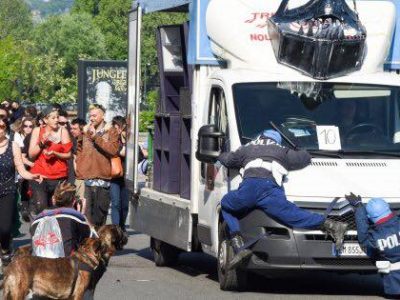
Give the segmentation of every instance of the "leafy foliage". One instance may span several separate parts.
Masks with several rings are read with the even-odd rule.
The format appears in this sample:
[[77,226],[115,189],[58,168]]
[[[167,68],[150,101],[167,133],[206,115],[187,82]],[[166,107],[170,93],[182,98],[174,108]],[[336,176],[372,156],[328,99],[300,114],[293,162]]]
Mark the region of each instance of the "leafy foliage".
[[[36,0],[0,0],[0,98],[28,98],[33,101],[48,102],[67,102],[75,101],[77,94],[77,60],[81,58],[92,59],[106,59],[125,60],[128,56],[128,13],[132,4],[132,0],[54,0],[50,1]],[[141,129],[145,130],[153,121],[156,104],[158,97],[158,67],[155,32],[157,27],[163,24],[174,24],[186,22],[187,14],[152,13],[143,17],[142,36],[142,87],[146,84],[145,106],[147,110],[141,114]],[[40,23],[34,25],[29,9],[40,10],[43,16],[50,16]],[[63,12],[68,12],[62,15],[51,16]]]
[[99,4],[100,0],[75,0],[74,4],[72,8],[72,12],[75,13],[79,12],[77,13],[83,12],[87,13],[93,16],[97,16],[99,13]]
[[99,14],[95,18],[95,22],[101,30],[105,36],[105,39],[107,54],[111,59],[120,60],[126,60],[128,56],[128,13],[131,7],[132,1],[130,0],[120,0],[106,1],[99,1]]
[[7,98],[13,98],[28,99],[35,102],[41,102],[45,99],[48,102],[73,102],[76,98],[76,76],[68,77],[64,77],[65,59],[58,57],[55,53],[32,55],[35,46],[30,42],[26,41],[15,41],[12,37],[8,37],[0,41],[0,81],[0,99]]
[[157,90],[150,90],[146,96],[147,100],[147,110],[141,111],[139,118],[139,131],[141,132],[145,132],[149,126],[153,124],[157,103],[159,100],[159,91]]
[[108,58],[116,60],[126,60],[128,52],[128,13],[132,4],[132,0],[116,0],[112,1],[104,0],[76,0],[72,11],[80,13],[82,12],[91,14],[95,23],[105,36],[105,44]]
[[26,39],[28,37],[33,25],[29,8],[26,3],[22,0],[0,0],[0,40],[8,36],[12,36],[13,39],[20,40]]
[[5,98],[9,98],[18,95],[16,88],[16,82],[20,74],[20,69],[18,63],[22,61],[23,55],[16,45],[15,40],[9,36],[3,39],[0,39],[0,99]]
[[53,103],[74,102],[77,96],[77,76],[65,77],[64,74],[64,70],[66,63],[65,59],[58,57],[58,55],[54,53],[50,53],[33,57],[25,67],[26,71],[30,70],[30,72],[23,72],[23,81],[25,84],[27,89],[25,91],[24,96],[36,102],[42,102],[44,98],[49,102]]
[[27,3],[31,9],[32,10],[34,10],[39,11],[42,17],[47,17],[47,16],[59,14],[67,12],[72,6],[74,2],[74,0],[55,0],[51,1],[35,0],[26,0]]
[[92,58],[97,59],[106,57],[104,37],[99,28],[94,23],[91,16],[85,13],[55,16],[51,17],[41,24],[36,27],[33,37],[35,43],[37,47],[38,52],[46,54],[55,53],[65,59],[65,67],[64,71],[67,78],[77,73],[77,62],[79,58]]

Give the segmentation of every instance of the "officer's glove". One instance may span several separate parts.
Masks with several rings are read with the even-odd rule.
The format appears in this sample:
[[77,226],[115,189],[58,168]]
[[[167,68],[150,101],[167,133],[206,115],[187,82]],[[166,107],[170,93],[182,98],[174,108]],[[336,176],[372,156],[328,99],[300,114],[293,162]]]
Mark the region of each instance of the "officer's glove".
[[362,204],[362,199],[360,195],[357,195],[357,196],[351,192],[350,195],[345,195],[346,200],[348,201],[350,205],[356,208],[358,206]]

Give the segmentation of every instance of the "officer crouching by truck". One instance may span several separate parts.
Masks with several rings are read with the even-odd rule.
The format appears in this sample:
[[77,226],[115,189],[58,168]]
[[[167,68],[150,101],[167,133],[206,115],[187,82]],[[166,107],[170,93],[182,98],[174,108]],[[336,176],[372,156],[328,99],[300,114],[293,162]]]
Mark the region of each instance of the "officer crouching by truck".
[[227,269],[234,269],[245,261],[252,253],[246,246],[241,235],[238,216],[249,213],[255,209],[260,209],[273,218],[292,228],[315,229],[319,228],[331,235],[336,244],[336,248],[340,249],[347,228],[347,224],[327,219],[325,216],[302,209],[287,200],[282,183],[289,171],[302,169],[311,163],[311,155],[306,150],[294,150],[281,146],[282,138],[279,132],[275,130],[265,130],[258,138],[243,146],[234,152],[221,153],[218,159],[223,165],[229,168],[244,168],[243,181],[237,190],[231,191],[224,196],[221,202],[222,215],[228,227],[232,245],[235,255],[229,263]]
[[387,202],[381,198],[373,198],[365,205],[362,204],[362,197],[352,194],[344,196],[355,209],[355,215],[357,230],[359,244],[366,250],[368,256],[375,260],[378,271],[381,275],[383,280],[384,291],[387,297],[391,299],[400,299],[400,222],[399,217],[392,212]]

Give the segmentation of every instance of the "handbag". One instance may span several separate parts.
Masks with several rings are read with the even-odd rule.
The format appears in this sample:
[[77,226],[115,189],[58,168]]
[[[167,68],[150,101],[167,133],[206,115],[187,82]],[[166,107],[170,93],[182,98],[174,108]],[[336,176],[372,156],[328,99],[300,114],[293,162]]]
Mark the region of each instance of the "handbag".
[[118,178],[123,176],[123,168],[121,158],[118,156],[111,158],[111,178]]

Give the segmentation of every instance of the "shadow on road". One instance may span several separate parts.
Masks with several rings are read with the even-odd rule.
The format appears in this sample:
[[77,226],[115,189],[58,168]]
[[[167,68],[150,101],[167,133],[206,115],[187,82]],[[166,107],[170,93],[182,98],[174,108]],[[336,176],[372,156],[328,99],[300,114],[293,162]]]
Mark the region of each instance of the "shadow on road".
[[[342,296],[346,295],[353,296],[381,296],[383,292],[379,275],[339,274],[334,272],[314,271],[291,271],[276,275],[270,274],[266,277],[253,273],[249,273],[248,285],[245,292],[270,294],[305,295],[311,295]],[[215,258],[201,253],[181,253],[178,265],[170,267],[189,276],[194,277],[203,276],[214,281],[218,282],[217,268],[216,270],[217,263]],[[141,257],[154,261],[149,247],[135,253]]]
[[341,274],[329,272],[311,271],[304,272],[297,271],[289,274],[280,276],[277,278],[268,278],[254,274],[250,275],[249,286],[248,292],[280,294],[292,294],[331,295],[336,295],[340,296],[345,295],[351,295],[358,296],[362,295],[369,296],[378,296],[382,295],[382,285],[378,275]]

